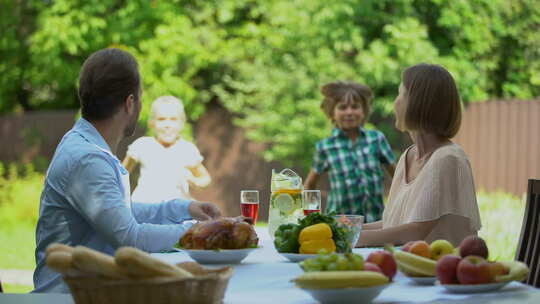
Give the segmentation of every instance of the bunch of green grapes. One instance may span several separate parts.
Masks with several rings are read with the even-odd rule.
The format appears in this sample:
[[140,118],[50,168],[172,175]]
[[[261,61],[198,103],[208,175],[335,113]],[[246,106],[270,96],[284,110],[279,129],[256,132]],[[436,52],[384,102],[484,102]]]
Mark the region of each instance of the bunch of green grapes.
[[306,272],[319,271],[336,271],[359,270],[364,270],[364,258],[360,255],[350,253],[344,254],[339,254],[333,253],[331,254],[319,254],[316,258],[307,259],[300,263],[301,268]]

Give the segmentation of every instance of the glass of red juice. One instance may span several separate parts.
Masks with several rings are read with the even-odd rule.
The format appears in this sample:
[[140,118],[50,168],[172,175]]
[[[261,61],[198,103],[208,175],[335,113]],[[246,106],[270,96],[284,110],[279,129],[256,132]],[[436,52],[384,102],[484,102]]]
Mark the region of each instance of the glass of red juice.
[[241,212],[242,216],[252,218],[253,220],[253,225],[255,225],[258,217],[259,209],[259,192],[256,190],[241,190]]
[[321,195],[320,190],[304,190],[302,193],[304,215],[306,216],[312,213],[321,211]]

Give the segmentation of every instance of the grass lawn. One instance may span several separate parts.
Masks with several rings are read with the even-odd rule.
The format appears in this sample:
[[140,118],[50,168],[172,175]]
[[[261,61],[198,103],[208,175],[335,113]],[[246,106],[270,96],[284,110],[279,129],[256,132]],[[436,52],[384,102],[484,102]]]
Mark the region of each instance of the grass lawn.
[[5,294],[6,293],[28,293],[33,290],[33,287],[32,286],[22,285],[2,284],[2,286]]
[[520,234],[525,208],[525,200],[502,192],[488,193],[480,191],[477,196],[481,216],[482,228],[478,234],[486,241],[489,251],[489,258],[492,260],[501,260],[505,261],[514,260]]
[[35,266],[34,254],[35,250],[35,228],[29,225],[21,225],[11,228],[11,227],[0,229],[0,244],[2,244],[2,250],[0,250],[0,269],[16,269],[33,270]]
[[[21,225],[0,230],[0,244],[2,244],[2,250],[0,250],[0,269],[14,269],[33,270],[35,267],[34,253],[35,247],[35,228],[28,225]],[[3,281],[2,286],[5,293],[27,293],[33,290],[33,286],[9,284]]]
[[259,221],[254,225],[257,227],[266,228],[268,226],[266,222],[259,222]]

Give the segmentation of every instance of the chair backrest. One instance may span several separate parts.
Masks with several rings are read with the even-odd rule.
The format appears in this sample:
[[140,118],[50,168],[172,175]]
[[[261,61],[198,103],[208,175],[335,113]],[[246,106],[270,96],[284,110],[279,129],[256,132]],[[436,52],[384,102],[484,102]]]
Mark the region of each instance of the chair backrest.
[[530,285],[537,287],[540,287],[540,213],[540,180],[530,179],[528,182],[528,186],[526,206],[522,226],[521,233],[516,254],[516,259],[525,263],[529,266],[530,272],[529,276],[525,282]]

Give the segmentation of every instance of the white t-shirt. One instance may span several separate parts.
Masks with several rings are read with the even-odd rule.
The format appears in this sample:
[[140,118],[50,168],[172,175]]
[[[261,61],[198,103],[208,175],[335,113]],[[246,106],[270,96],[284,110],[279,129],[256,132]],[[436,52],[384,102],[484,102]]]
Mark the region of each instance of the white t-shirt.
[[177,198],[192,199],[189,193],[189,184],[187,180],[192,174],[188,168],[196,166],[202,162],[203,158],[196,146],[193,143],[180,139],[174,144],[166,148],[153,137],[141,137],[134,141],[128,148],[127,155],[136,161],[140,164],[140,175],[137,186],[132,194],[132,201],[139,202],[149,202],[156,203]]
[[473,176],[469,161],[465,153],[459,145],[452,143],[439,148],[435,151],[414,180],[407,183],[405,177],[405,162],[407,153],[410,148],[401,156],[394,175],[389,195],[388,202],[383,214],[383,227],[387,228],[414,222],[430,221],[440,219],[438,223],[426,238],[427,243],[439,239],[445,239],[458,246],[462,239],[471,234],[476,234],[481,227],[480,217],[477,202]]

